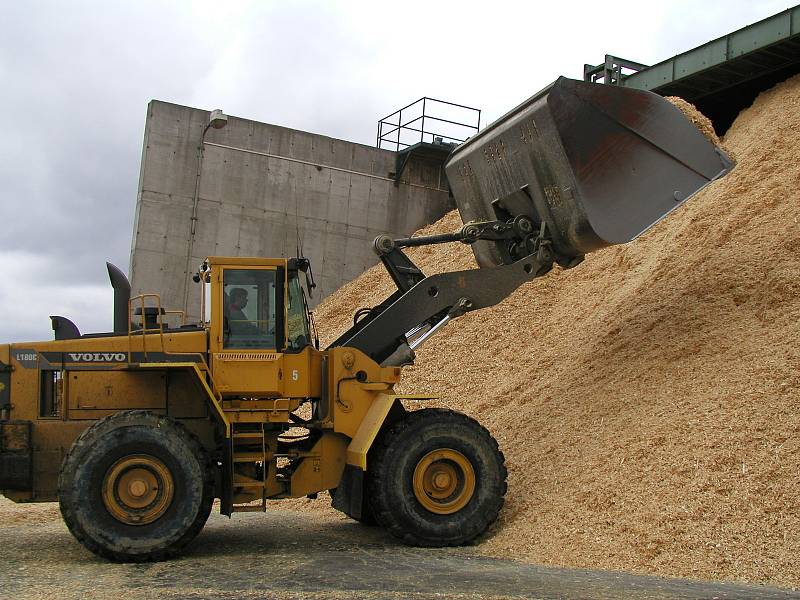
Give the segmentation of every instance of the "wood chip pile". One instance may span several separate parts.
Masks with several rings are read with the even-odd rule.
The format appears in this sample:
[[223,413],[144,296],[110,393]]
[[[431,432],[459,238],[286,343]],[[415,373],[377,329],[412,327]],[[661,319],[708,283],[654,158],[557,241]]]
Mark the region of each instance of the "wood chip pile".
[[[480,545],[487,553],[545,564],[636,571],[667,575],[766,582],[778,585],[800,585],[800,224],[800,75],[764,93],[740,115],[723,140],[739,161],[733,173],[708,187],[635,242],[597,252],[572,271],[556,271],[519,289],[499,306],[464,316],[450,324],[418,350],[417,365],[405,369],[401,392],[438,392],[442,404],[475,416],[497,436],[509,467],[509,491],[500,524]],[[323,302],[316,311],[325,344],[348,327],[355,309],[376,304],[393,290],[388,277],[376,266]],[[468,246],[450,244],[412,250],[408,254],[427,273],[477,267]],[[453,231],[461,224],[455,211],[419,233]]]

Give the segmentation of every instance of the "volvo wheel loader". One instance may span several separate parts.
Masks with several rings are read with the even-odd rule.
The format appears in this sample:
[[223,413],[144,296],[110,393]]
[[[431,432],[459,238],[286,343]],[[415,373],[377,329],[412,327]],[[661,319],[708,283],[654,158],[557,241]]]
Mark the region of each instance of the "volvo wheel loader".
[[[399,239],[379,235],[373,246],[398,289],[377,306],[358,311],[352,327],[324,350],[319,349],[306,299],[312,285],[306,259],[207,258],[196,274],[204,319],[189,326],[167,327],[157,294],[132,296],[125,275],[109,265],[115,295],[113,332],[82,334],[68,318],[51,316],[56,340],[0,345],[0,491],[16,502],[58,501],[69,531],[92,552],[115,561],[159,560],[179,552],[200,532],[217,497],[222,514],[265,510],[270,500],[311,496],[330,490],[334,507],[359,520],[380,525],[407,543],[426,546],[461,545],[483,534],[499,515],[507,485],[503,455],[489,432],[469,416],[443,409],[412,410],[419,396],[395,394],[402,367],[414,361],[414,349],[450,320],[501,301],[521,284],[546,274],[553,266],[576,267],[586,253],[633,239],[709,182],[725,174],[733,164],[666,101],[652,93],[561,79],[455,149],[445,165],[449,183],[465,225],[453,234]],[[480,268],[426,277],[403,252],[403,248],[436,243],[472,243]]]

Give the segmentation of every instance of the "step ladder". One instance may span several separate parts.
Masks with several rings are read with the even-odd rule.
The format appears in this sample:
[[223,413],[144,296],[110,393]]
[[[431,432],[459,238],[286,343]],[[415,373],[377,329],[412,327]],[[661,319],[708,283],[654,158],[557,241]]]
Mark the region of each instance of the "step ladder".
[[[232,460],[234,464],[233,484],[234,488],[242,488],[249,491],[253,489],[260,490],[260,504],[232,504],[232,512],[266,512],[266,496],[269,461],[267,457],[267,446],[264,423],[260,423],[231,423]],[[256,467],[253,471],[258,472],[257,463],[261,463],[261,478],[252,478],[235,472],[236,464],[251,463]]]

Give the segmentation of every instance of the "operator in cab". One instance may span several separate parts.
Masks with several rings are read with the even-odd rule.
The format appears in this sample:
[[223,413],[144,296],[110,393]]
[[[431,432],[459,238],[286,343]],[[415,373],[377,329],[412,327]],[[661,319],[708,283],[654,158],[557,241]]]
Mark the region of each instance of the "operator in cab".
[[243,311],[248,302],[248,293],[246,289],[239,287],[231,289],[229,296],[228,307],[227,313],[231,334],[234,335],[259,334],[258,328],[253,325]]

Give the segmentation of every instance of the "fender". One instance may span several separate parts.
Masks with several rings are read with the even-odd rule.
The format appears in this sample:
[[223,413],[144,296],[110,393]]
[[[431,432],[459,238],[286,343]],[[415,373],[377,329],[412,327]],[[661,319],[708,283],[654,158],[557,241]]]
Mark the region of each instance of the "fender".
[[364,498],[364,475],[368,467],[367,459],[369,451],[382,429],[401,419],[406,412],[402,404],[403,399],[414,400],[437,399],[437,397],[426,395],[407,395],[377,394],[346,451],[346,465],[338,486],[332,493],[332,507],[353,518],[361,520]]
[[346,463],[363,471],[368,470],[367,459],[368,452],[383,426],[390,424],[402,417],[405,411],[400,400],[436,400],[440,397],[428,395],[399,395],[379,394],[371,405],[347,449],[346,458]]

